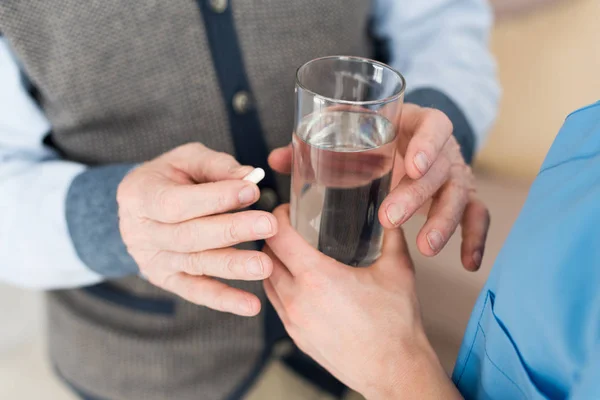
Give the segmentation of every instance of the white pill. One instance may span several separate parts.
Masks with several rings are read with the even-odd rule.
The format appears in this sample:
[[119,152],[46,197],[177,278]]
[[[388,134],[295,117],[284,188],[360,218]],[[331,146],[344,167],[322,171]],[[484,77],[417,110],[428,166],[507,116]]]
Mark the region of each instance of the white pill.
[[252,182],[256,184],[258,184],[265,176],[265,171],[261,168],[255,168],[255,169],[243,178],[243,180]]

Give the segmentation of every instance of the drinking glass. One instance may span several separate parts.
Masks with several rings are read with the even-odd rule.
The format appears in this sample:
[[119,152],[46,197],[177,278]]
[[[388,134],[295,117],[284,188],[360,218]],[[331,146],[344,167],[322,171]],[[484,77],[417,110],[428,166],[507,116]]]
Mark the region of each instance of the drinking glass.
[[378,221],[378,210],[383,200],[389,192],[396,149],[396,134],[404,97],[405,81],[402,75],[385,64],[360,57],[332,56],[309,61],[298,69],[296,79],[296,101],[295,130],[293,136],[293,161],[290,217],[293,226],[310,244],[325,254],[347,265],[364,266],[371,264],[380,256],[384,230]]

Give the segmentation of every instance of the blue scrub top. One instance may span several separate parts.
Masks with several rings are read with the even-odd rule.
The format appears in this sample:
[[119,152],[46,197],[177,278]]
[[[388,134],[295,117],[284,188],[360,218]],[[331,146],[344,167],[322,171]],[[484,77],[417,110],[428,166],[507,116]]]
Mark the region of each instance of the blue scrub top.
[[466,399],[562,399],[585,400],[600,399],[600,101],[570,114],[554,142],[531,189],[527,200],[493,268],[487,283],[479,297],[468,325],[452,379]]

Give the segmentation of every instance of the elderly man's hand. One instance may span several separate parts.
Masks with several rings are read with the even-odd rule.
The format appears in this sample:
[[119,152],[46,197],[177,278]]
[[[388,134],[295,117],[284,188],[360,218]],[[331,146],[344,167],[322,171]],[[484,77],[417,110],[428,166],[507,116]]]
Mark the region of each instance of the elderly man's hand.
[[[381,206],[379,212],[379,220],[385,228],[398,227],[420,210],[427,214],[427,220],[417,236],[417,245],[422,255],[433,256],[441,251],[455,231],[459,224],[462,225],[462,242],[461,257],[464,267],[470,270],[477,270],[481,264],[490,220],[488,211],[484,204],[477,198],[473,174],[463,158],[459,146],[452,134],[453,126],[447,116],[438,110],[405,104],[399,125],[398,140],[398,150],[395,163],[392,190]],[[290,173],[292,153],[292,148],[290,146],[272,151],[269,161],[272,168],[281,173]]]
[[272,214],[260,211],[231,212],[250,205],[259,199],[259,189],[254,183],[241,180],[254,168],[241,165],[230,155],[213,151],[197,142],[179,147],[135,169],[126,176],[120,185],[117,194],[121,233],[129,252],[138,264],[141,272],[149,281],[194,303],[218,310],[246,316],[256,315],[262,306],[255,295],[230,286],[214,278],[237,280],[262,280],[271,275],[272,261],[263,252],[234,249],[232,245],[268,238],[277,233],[277,222]]

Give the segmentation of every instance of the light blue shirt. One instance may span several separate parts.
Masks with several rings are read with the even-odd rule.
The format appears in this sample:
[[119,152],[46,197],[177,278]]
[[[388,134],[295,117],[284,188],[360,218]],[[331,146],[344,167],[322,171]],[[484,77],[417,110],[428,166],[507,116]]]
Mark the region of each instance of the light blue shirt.
[[490,276],[475,306],[454,371],[453,379],[466,399],[558,399],[587,400],[600,399],[600,102],[579,110],[568,116],[545,160],[518,219],[497,259]]
[[[11,53],[6,41],[0,39],[0,280],[22,286],[47,289],[77,287],[97,283],[104,278],[87,268],[78,257],[70,237],[65,217],[65,199],[72,181],[87,166],[60,159],[58,154],[43,145],[42,140],[52,127],[27,92],[17,60]],[[409,91],[421,88],[434,88],[446,94],[462,110],[476,135],[480,146],[495,117],[499,93],[494,62],[488,48],[489,35],[492,24],[492,13],[486,0],[374,0],[375,35],[388,40],[392,66],[403,72],[407,79]]]

